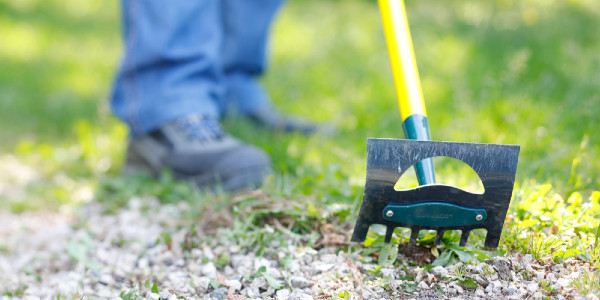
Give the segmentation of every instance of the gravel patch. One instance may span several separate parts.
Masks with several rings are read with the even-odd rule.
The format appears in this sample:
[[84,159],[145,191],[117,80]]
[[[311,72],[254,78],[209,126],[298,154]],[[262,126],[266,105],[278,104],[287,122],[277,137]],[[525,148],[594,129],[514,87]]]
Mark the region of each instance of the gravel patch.
[[580,296],[573,286],[573,281],[592,268],[577,261],[570,261],[560,264],[538,262],[530,255],[513,254],[480,262],[427,269],[422,267],[412,266],[380,268],[371,257],[363,257],[358,253],[349,253],[335,247],[311,248],[283,234],[281,239],[270,243],[262,256],[240,247],[222,231],[217,230],[214,236],[190,243],[190,224],[182,224],[182,213],[188,209],[185,203],[178,205],[161,205],[154,199],[132,199],[127,206],[114,215],[103,214],[101,204],[87,205],[79,215],[55,213],[36,213],[14,214],[0,211],[0,299],[65,297],[172,299],[185,298],[208,299],[325,299],[338,297],[352,299],[496,299],[500,298],[511,299],[598,299],[595,295]]

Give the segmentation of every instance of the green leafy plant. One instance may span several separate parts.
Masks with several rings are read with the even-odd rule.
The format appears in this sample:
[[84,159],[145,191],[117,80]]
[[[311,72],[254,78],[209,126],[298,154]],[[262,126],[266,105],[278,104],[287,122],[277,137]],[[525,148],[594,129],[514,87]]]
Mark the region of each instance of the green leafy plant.
[[142,299],[143,297],[141,294],[138,286],[134,286],[133,288],[127,289],[121,292],[120,295],[121,299],[126,300],[133,300]]
[[24,296],[25,291],[29,288],[28,287],[27,285],[20,285],[15,289],[11,290],[7,290],[2,293],[3,296],[19,298]]
[[600,274],[597,270],[592,272],[586,271],[582,274],[573,280],[572,285],[578,289],[581,294],[585,294],[592,293],[597,294],[600,290]]
[[267,272],[267,268],[265,266],[261,266],[253,276],[253,278],[261,277],[265,279],[268,285],[274,289],[277,290],[281,289],[283,287],[282,283]]

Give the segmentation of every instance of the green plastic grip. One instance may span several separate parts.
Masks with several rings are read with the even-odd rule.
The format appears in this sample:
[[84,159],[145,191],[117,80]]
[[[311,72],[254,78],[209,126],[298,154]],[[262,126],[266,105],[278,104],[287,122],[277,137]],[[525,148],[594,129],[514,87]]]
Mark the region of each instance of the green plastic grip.
[[383,211],[383,218],[389,221],[420,226],[434,226],[438,227],[443,226],[449,227],[471,225],[483,223],[487,217],[486,209],[480,208],[475,208],[465,207],[449,203],[435,201],[404,205],[396,204],[388,204]]
[[[403,123],[403,130],[407,139],[416,140],[431,140],[428,120],[426,116],[419,114],[413,114],[405,119]],[[433,160],[429,158],[418,162],[414,166],[417,179],[420,185],[434,184],[436,181]]]

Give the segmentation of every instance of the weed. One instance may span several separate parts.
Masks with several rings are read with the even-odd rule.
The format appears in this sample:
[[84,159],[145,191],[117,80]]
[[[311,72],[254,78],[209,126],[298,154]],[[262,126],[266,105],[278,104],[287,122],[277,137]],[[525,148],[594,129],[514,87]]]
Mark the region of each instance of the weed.
[[143,298],[142,294],[141,294],[138,286],[134,286],[133,288],[127,289],[121,292],[120,295],[121,299],[126,300],[134,300],[141,299]]
[[466,278],[468,279],[459,280],[459,283],[463,288],[468,289],[476,289],[479,285],[471,278]]
[[269,286],[276,290],[281,289],[283,286],[280,281],[276,279],[271,275],[267,272],[267,268],[265,266],[261,266],[256,272],[256,273],[251,276],[251,278],[263,277],[266,281]]
[[337,294],[337,297],[339,297],[339,299],[347,300],[351,300],[350,295],[348,291],[344,289],[343,292]]
[[452,268],[453,272],[449,275],[460,281],[465,280],[464,275],[465,275],[467,270],[465,265],[463,264],[460,264],[456,265]]
[[27,285],[19,285],[16,289],[12,290],[7,290],[2,293],[3,296],[10,297],[20,298],[24,296],[25,291],[29,288],[28,287]]
[[556,288],[548,281],[541,281],[540,280],[539,285],[544,294],[548,296],[554,295],[556,292]]
[[223,268],[229,263],[230,259],[229,255],[225,253],[219,255],[215,264],[217,268],[221,269]]
[[589,272],[591,271],[585,271],[585,272],[573,280],[572,285],[577,288],[580,293],[585,295],[590,293],[597,294],[600,292],[600,273],[597,271]]
[[416,291],[418,284],[413,281],[409,282],[405,281],[402,284],[402,291],[405,293],[412,293]]

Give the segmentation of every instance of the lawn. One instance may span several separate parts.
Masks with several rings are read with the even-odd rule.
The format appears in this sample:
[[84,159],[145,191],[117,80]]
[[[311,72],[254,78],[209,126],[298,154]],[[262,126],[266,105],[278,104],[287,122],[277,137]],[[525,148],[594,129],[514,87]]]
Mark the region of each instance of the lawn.
[[[407,8],[433,139],[447,141],[516,144],[522,145],[515,189],[499,252],[531,253],[539,260],[563,261],[573,259],[600,266],[596,247],[600,201],[600,119],[596,116],[600,109],[600,2],[588,0],[568,1],[478,1],[408,0]],[[76,211],[82,204],[98,201],[117,211],[133,195],[153,195],[164,203],[188,201],[200,211],[213,196],[232,206],[228,195],[212,196],[173,181],[167,173],[158,181],[145,178],[123,178],[119,173],[128,130],[110,114],[107,99],[121,50],[118,3],[114,1],[21,0],[0,2],[0,208],[17,213],[32,211]],[[263,191],[275,199],[286,199],[286,207],[278,211],[301,219],[307,215],[316,223],[334,223],[343,228],[353,225],[364,185],[367,137],[403,138],[402,129],[378,9],[375,2],[354,0],[334,1],[305,0],[288,2],[273,28],[271,65],[263,81],[281,111],[333,124],[340,130],[333,137],[288,135],[270,132],[251,126],[244,120],[228,119],[223,122],[231,134],[265,149],[274,161],[275,171]],[[453,161],[441,159],[437,163],[440,182],[470,188],[478,183],[469,170]],[[439,250],[449,254],[458,236],[449,232]],[[310,233],[311,223],[299,221],[293,230]],[[421,233],[422,246],[433,248],[426,232]],[[396,243],[406,242],[408,237],[397,234]],[[369,242],[377,245],[381,237],[374,234]],[[451,262],[461,257],[441,254]],[[406,185],[415,185],[413,178],[406,178]],[[473,244],[483,243],[476,235]]]

